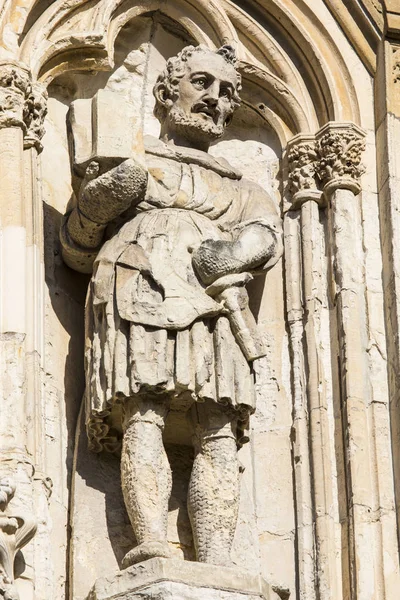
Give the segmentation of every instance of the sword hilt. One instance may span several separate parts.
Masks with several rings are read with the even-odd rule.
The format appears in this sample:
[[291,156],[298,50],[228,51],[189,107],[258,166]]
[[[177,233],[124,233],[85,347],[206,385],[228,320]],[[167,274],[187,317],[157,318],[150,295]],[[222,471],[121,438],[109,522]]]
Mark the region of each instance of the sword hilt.
[[267,348],[260,334],[259,328],[249,307],[248,298],[248,294],[245,285],[254,278],[248,273],[241,273],[223,276],[205,289],[206,293],[213,297],[225,307],[232,331],[246,359],[250,362],[267,354]]

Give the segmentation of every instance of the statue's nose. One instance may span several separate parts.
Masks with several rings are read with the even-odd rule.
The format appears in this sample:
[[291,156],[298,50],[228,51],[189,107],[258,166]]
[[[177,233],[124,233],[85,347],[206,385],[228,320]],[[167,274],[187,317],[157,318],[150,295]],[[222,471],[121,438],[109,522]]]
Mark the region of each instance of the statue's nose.
[[208,104],[214,107],[217,105],[218,101],[218,97],[208,95],[205,99]]
[[207,88],[207,92],[204,98],[210,105],[215,106],[217,105],[219,97],[219,92],[218,87],[215,82]]

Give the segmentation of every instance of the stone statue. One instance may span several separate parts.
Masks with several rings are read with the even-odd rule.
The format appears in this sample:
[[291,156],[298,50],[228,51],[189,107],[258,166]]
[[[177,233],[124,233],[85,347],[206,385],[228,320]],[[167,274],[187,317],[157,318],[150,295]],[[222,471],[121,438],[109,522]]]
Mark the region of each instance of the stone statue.
[[65,263],[85,273],[94,266],[86,304],[86,386],[87,425],[91,449],[115,451],[119,425],[122,429],[121,474],[125,503],[138,543],[124,558],[123,567],[154,557],[168,557],[167,528],[168,501],[171,491],[171,473],[162,438],[167,415],[171,409],[185,410],[192,427],[195,455],[188,496],[188,508],[194,536],[197,561],[229,566],[230,552],[237,521],[239,497],[239,473],[237,450],[245,440],[249,416],[255,409],[253,360],[266,354],[248,305],[245,283],[274,265],[282,253],[280,218],[273,202],[262,188],[246,179],[223,159],[208,155],[209,144],[221,138],[240,102],[241,81],[233,48],[227,45],[214,52],[205,47],[186,47],[178,56],[169,59],[154,88],[156,116],[161,123],[160,139],[145,137],[144,151],[125,160],[93,160],[87,166],[76,207],[66,215],[61,235]]

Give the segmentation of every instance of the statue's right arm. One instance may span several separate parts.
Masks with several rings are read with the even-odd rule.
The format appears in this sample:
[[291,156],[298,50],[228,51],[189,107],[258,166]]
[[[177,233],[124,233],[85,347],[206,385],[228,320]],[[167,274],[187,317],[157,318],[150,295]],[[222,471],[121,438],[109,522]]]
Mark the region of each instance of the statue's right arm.
[[62,248],[63,258],[67,265],[76,270],[85,273],[90,273],[94,259],[101,247],[105,230],[108,224],[132,206],[143,200],[146,192],[148,175],[147,170],[133,159],[127,159],[116,166],[102,165],[95,161],[91,162],[87,168],[85,176],[80,189],[77,206],[65,217],[60,236]]

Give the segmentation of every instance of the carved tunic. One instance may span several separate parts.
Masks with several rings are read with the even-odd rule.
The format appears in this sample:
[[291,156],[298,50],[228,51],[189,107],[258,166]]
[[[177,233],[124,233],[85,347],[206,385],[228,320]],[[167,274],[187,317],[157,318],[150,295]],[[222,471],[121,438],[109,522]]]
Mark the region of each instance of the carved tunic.
[[[197,157],[178,154],[158,140],[154,140],[146,154],[149,176],[146,196],[136,207],[136,215],[128,222],[103,246],[96,259],[86,305],[86,370],[87,424],[92,450],[115,449],[123,399],[136,394],[156,394],[168,396],[183,407],[208,399],[231,407],[238,415],[238,444],[244,441],[243,434],[249,415],[255,408],[253,371],[236,342],[222,305],[207,295],[192,266],[192,251],[206,239],[233,240],[244,228],[256,223],[268,228],[280,238],[280,222],[276,208],[269,197],[260,187],[245,180],[228,165],[201,152]],[[278,247],[276,254],[258,268],[259,273],[268,268],[279,258],[280,252]]]

